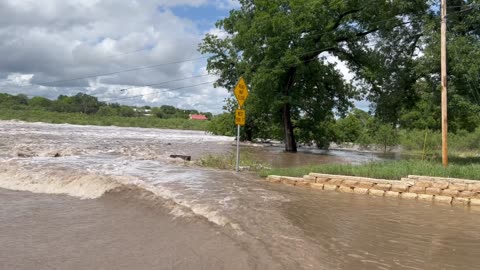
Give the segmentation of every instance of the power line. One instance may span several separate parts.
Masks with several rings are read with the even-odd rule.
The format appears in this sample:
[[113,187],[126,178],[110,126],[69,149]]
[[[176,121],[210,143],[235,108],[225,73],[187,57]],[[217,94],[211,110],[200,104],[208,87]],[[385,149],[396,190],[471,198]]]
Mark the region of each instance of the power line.
[[173,82],[176,82],[191,79],[199,78],[207,76],[212,76],[215,74],[201,74],[201,75],[186,77],[172,80],[168,81],[159,82],[145,85],[140,86],[136,86],[127,88],[120,89],[119,91],[126,91],[142,87],[148,87],[161,85]]
[[[210,56],[201,57],[185,60],[159,64],[150,66],[146,66],[142,67],[123,70],[108,73],[98,74],[94,75],[70,79],[60,80],[48,82],[42,84],[53,84],[63,82],[73,81],[77,80],[86,79],[97,77],[112,75],[121,73],[134,71],[141,70],[158,67],[160,66],[169,65],[198,60],[207,58]],[[144,86],[151,86],[163,84],[170,82],[183,80],[198,77],[196,76],[191,77],[170,81],[163,82],[147,85]],[[393,18],[372,22],[370,23],[373,24],[380,23],[395,20],[399,20],[399,18]],[[312,37],[330,32],[332,31],[326,31],[312,35],[307,36]],[[141,49],[130,52],[123,53],[128,54],[146,50],[147,48]],[[311,5],[318,3],[310,2],[303,5],[296,6],[296,8],[303,6]],[[311,51],[303,54],[303,55],[315,52],[315,51]],[[323,51],[328,48],[326,48],[317,50],[316,51]],[[453,13],[464,12],[462,11],[458,11],[456,12],[451,12]],[[410,23],[414,22],[416,20],[412,20]],[[138,87],[132,87],[131,90]],[[128,90],[127,88],[122,90]]]
[[[60,83],[93,78],[112,75],[129,72],[142,70],[154,68],[162,66],[170,65],[194,61],[208,58],[210,56],[205,56],[184,60],[158,64],[150,66],[146,66],[142,67],[134,68],[112,72],[98,74],[94,74],[87,76],[68,79],[52,81],[49,82],[39,83],[41,85],[50,85]],[[373,22],[370,24],[376,24],[400,19],[396,17],[394,18],[386,19]],[[141,49],[117,55],[116,56],[119,56],[147,50],[149,48]],[[325,34],[332,31],[324,31],[319,33],[311,35],[308,35],[309,38]],[[303,5],[296,6],[299,7],[315,4],[317,4],[320,2],[310,2]],[[413,20],[409,22],[410,24],[416,20]]]
[[[93,78],[118,74],[123,73],[142,70],[154,68],[162,66],[170,65],[188,62],[209,58],[209,56],[202,56],[204,57],[199,57],[185,60],[163,63],[150,66],[139,67],[111,72],[106,73],[94,74],[87,76],[68,79],[59,80],[40,83],[38,84],[42,85],[49,85],[67,82]],[[116,55],[119,56],[133,53],[147,50],[149,48],[141,49]],[[390,18],[392,19],[387,19],[374,22],[372,24],[385,22],[394,20],[398,20],[398,18]],[[309,37],[313,37],[325,34],[332,31],[325,31],[312,35],[307,36]],[[313,3],[315,2],[310,2],[303,5],[296,6],[300,7],[319,3],[320,2]],[[116,56],[111,56],[114,57]]]
[[[216,74],[201,74],[201,75],[186,77],[172,80],[159,82],[145,85],[126,88],[121,89],[117,90],[122,92],[138,88],[156,86],[174,82],[185,81],[183,80],[194,79],[209,76],[213,76]],[[216,81],[212,81],[210,82],[202,83],[202,84],[185,87],[183,87],[171,89],[159,90],[162,92],[169,92],[169,91],[181,89],[186,88],[197,86],[212,83]],[[116,99],[111,100],[113,101],[127,99],[142,96],[144,95],[137,95],[139,96],[134,96]],[[146,95],[150,95],[154,93],[149,93],[151,94],[144,94]],[[110,100],[107,101],[111,102]]]
[[117,54],[113,54],[109,56],[106,57],[110,58],[113,58],[121,56],[126,55],[132,54],[145,51],[147,50],[151,50],[151,48],[147,47],[145,48],[139,49],[131,51],[125,52],[121,52]]
[[112,75],[129,72],[148,69],[164,66],[172,65],[177,64],[188,62],[192,62],[194,61],[208,58],[210,56],[201,56],[203,57],[191,58],[193,59],[182,60],[164,63],[149,66],[145,66],[136,68],[129,69],[106,73],[101,74],[97,74],[83,77],[79,77],[70,79],[60,80],[42,83],[38,83],[41,85],[57,84],[57,83],[74,81],[78,80],[94,78],[99,77]]
[[[120,98],[105,100],[108,102],[112,102],[129,99],[146,96],[155,94],[163,92],[172,92],[170,91],[185,89],[194,87],[199,86],[215,83],[217,81],[211,81],[203,83],[188,86],[169,89],[160,90],[150,93],[132,96]],[[160,85],[172,82],[182,81],[184,80],[198,78],[208,76],[212,76],[215,74],[203,74],[201,75],[194,76],[190,77],[187,77],[169,81],[167,81],[156,83],[140,86],[133,87],[122,89],[119,90],[121,91],[127,91],[133,89],[144,87]],[[300,63],[298,64],[284,66],[287,67],[293,67],[301,65]],[[315,51],[314,51],[310,51],[299,55],[303,55],[315,52]],[[328,47],[316,51],[325,51],[323,50],[330,48]],[[312,58],[305,61],[310,61],[316,58]],[[304,60],[302,63],[305,62]]]
[[[176,64],[186,62],[198,60],[207,58],[210,56],[201,57],[187,60],[160,64],[156,65],[137,68],[102,74],[86,77],[64,80],[55,81],[50,83],[54,83],[71,81],[96,77],[111,75],[120,73],[146,69],[166,65]],[[216,81],[210,81],[208,82],[192,85],[170,89],[166,89],[157,91],[150,93],[108,100],[108,102],[112,102],[140,97],[156,94],[163,92],[170,92],[176,90],[185,89],[208,84],[214,83]],[[120,91],[127,91],[135,88],[152,86],[190,79],[206,76],[210,76],[212,74],[204,74],[196,76],[188,77],[179,79],[140,86],[123,89]],[[399,20],[399,18],[391,18],[370,23],[374,24],[396,20]],[[316,52],[324,51],[330,47],[325,48],[307,52],[299,55],[304,55]],[[318,33],[314,35],[310,35],[307,37],[312,37],[324,34],[332,31],[323,31],[325,32]],[[469,7],[471,8],[449,13],[451,14],[464,12],[469,10],[474,7]],[[412,23],[421,18],[417,18],[405,24]],[[133,52],[128,52],[125,54],[137,52],[135,51]],[[301,64],[290,65],[293,66],[297,66]],[[315,59],[315,57],[309,60]],[[143,50],[136,50],[141,51]]]
[[114,99],[110,99],[106,101],[108,102],[112,102],[129,99],[146,96],[156,94],[163,92],[170,92],[176,90],[186,89],[199,86],[210,84],[214,83],[216,81],[211,81],[207,82],[198,84],[181,87],[169,89],[167,89],[155,91],[151,93],[144,94],[132,96]]
[[[203,74],[201,75],[200,75],[189,77],[182,78],[173,80],[160,82],[141,86],[137,86],[123,89],[120,89],[120,91],[127,91],[131,89],[136,89],[136,88],[153,86],[160,85],[172,82],[180,81],[202,77],[207,76],[212,76],[215,74]],[[317,52],[321,52],[331,48],[330,46],[324,48],[305,52],[297,55],[297,56],[301,56]],[[202,84],[185,87],[176,88],[167,90],[162,90],[161,92],[177,90],[202,85],[203,85],[216,82],[214,81],[210,81],[212,82],[202,83]],[[155,93],[151,93],[142,95],[133,96],[124,98],[114,99],[110,101],[113,101],[128,99],[137,97],[141,97],[147,95],[155,94],[157,92],[153,92]],[[295,67],[301,65],[301,63],[297,64],[291,65],[287,65],[284,67]],[[313,60],[318,57],[313,57],[313,58],[302,61],[302,63]],[[387,19],[389,20],[384,20],[376,22],[372,22],[374,23],[385,22],[385,21],[394,20],[392,19]],[[207,58],[208,56],[204,57],[201,58]],[[410,22],[405,22],[408,23],[412,23]]]
[[[185,89],[208,84],[214,83],[216,81],[211,81],[207,82],[193,85],[175,88],[156,91],[150,93],[139,95],[107,100],[107,102],[111,102],[129,99],[146,96],[155,94],[163,92],[172,92],[170,91]],[[181,78],[173,80],[160,82],[141,86],[132,87],[130,88],[120,89],[120,91],[129,91],[127,90],[143,87],[153,86],[160,85],[172,82],[182,81],[184,80],[198,78],[206,76],[212,76],[215,74],[203,74],[201,75]],[[303,55],[310,54],[315,52],[319,52],[324,51],[330,48],[331,47],[324,47],[326,48],[306,52],[298,55]],[[284,67],[293,67],[301,65],[301,63],[297,64],[291,65],[287,65]],[[310,61],[316,58],[317,57],[313,57],[313,58],[302,61],[302,63],[306,61]],[[205,58],[207,57],[203,57],[201,58]],[[381,20],[384,21],[386,20]]]
[[[209,56],[200,57],[184,60],[158,64],[150,66],[147,66],[129,69],[106,73],[101,74],[97,74],[83,77],[74,78],[70,79],[60,80],[43,83],[40,84],[54,84],[62,82],[66,82],[84,79],[94,78],[98,77],[118,74],[122,73],[135,71],[149,69],[157,67],[176,64],[204,59],[211,57]],[[393,18],[371,22],[371,24],[381,23],[395,20],[399,20],[399,18]],[[309,38],[331,32],[332,31],[325,31],[312,35],[308,35]],[[317,51],[319,52],[329,48],[325,48],[321,49],[304,53],[300,55],[312,53]],[[168,82],[154,83],[156,84],[144,85],[147,86],[152,86],[167,83],[172,81],[166,81]],[[412,23],[421,18],[415,19],[410,21],[405,24]],[[124,53],[127,54],[144,50],[146,49],[143,49],[130,52]],[[196,77],[197,76],[191,77],[180,79],[179,80],[189,79]],[[462,11],[458,11],[456,12],[451,12],[453,13],[464,12]],[[133,87],[129,89],[137,88],[138,87]],[[307,4],[312,4],[311,2]],[[306,4],[301,6],[306,6]],[[173,81],[178,81],[177,79]]]
[[[163,92],[172,92],[170,91],[185,89],[203,85],[211,84],[217,82],[215,81],[210,81],[208,82],[202,83],[188,86],[175,88],[171,89],[166,89],[157,91],[150,93],[132,96],[114,99],[110,99],[106,102],[111,102],[123,100],[140,97],[151,95]],[[160,82],[162,83],[151,84],[149,85],[133,87],[125,89],[120,89],[123,90],[128,90],[147,86],[151,86],[163,84],[168,83],[168,82]],[[317,57],[313,57],[313,58],[302,61],[302,63],[287,65],[284,67],[295,67],[300,65],[305,62],[310,61],[316,58]],[[316,52],[324,51],[331,47],[324,47],[326,48],[306,52],[299,55],[304,55]],[[213,74],[204,74],[202,75],[190,77],[192,78],[203,77],[201,76],[215,75]],[[173,80],[178,81],[183,79],[178,79],[180,80]],[[190,78],[186,78],[184,79],[188,79]],[[173,81],[169,81],[169,82],[173,82]]]

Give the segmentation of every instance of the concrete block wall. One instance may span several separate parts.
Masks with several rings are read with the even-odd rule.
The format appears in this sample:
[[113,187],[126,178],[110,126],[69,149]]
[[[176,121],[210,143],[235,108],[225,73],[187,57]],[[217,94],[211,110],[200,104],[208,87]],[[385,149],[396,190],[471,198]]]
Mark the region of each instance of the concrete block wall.
[[281,183],[293,186],[307,186],[314,189],[368,195],[380,197],[385,197],[409,199],[468,206],[480,206],[480,181],[450,178],[419,176],[411,175],[399,181],[337,175],[315,173],[311,173],[301,178],[270,175],[266,179],[273,183]]

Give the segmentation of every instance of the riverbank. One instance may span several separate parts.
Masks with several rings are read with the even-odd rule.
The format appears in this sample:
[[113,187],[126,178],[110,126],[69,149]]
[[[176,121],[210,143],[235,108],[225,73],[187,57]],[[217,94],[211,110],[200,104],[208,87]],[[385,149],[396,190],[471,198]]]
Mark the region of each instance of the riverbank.
[[439,177],[459,178],[475,180],[480,180],[480,158],[469,158],[467,159],[457,158],[452,160],[451,164],[445,169],[439,161],[425,161],[413,159],[409,160],[393,161],[375,162],[357,165],[347,164],[324,164],[291,168],[278,168],[268,169],[260,171],[260,175],[263,177],[270,175],[279,175],[296,177],[300,177],[309,173],[314,172],[328,174],[354,176],[393,180],[398,180],[409,175],[419,175]]
[[450,178],[443,178],[411,175],[398,181],[396,180],[390,180],[327,174],[311,173],[300,178],[271,175],[267,176],[267,181],[274,183],[281,183],[294,186],[310,187],[315,190],[336,191],[344,193],[353,193],[361,195],[369,195],[377,197],[384,197],[408,199],[450,204],[476,207],[480,206],[480,181]]
[[39,122],[55,124],[65,124],[84,125],[107,126],[129,127],[152,128],[191,130],[206,131],[207,127],[208,121],[201,121],[178,118],[163,119],[151,116],[128,117],[118,116],[111,116],[91,115],[79,113],[75,113],[57,112],[41,110],[22,110],[0,109],[0,120],[16,120],[28,122]]

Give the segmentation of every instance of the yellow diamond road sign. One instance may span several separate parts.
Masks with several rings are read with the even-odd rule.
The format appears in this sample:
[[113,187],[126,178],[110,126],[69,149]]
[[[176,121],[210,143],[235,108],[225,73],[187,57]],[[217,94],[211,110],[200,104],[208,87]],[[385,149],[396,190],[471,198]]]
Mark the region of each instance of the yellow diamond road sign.
[[244,77],[241,77],[234,90],[234,93],[240,107],[242,107],[249,94],[247,86],[243,78]]
[[237,109],[235,115],[235,123],[236,125],[245,126],[246,115],[245,110]]

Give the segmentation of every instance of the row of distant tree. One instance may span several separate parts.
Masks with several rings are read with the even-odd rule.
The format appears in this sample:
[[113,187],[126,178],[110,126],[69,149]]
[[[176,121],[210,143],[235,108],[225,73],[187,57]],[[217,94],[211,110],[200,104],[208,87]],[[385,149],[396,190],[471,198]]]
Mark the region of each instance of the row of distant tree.
[[[365,149],[373,150],[390,151],[392,147],[399,146],[406,150],[415,152],[434,153],[441,151],[442,139],[440,130],[421,125],[415,121],[411,121],[410,125],[396,126],[383,122],[376,116],[358,109],[354,109],[341,118],[331,118],[323,122],[318,122],[310,129],[316,129],[321,132],[310,132],[307,128],[297,129],[295,135],[301,144],[315,146],[326,149],[334,142],[338,145],[349,146],[355,145]],[[461,123],[452,120],[452,127],[458,127],[456,131],[449,134],[449,148],[458,153],[462,153],[480,150],[480,126],[473,126],[474,130],[458,129]],[[247,121],[255,121],[249,126],[244,127],[241,131],[241,137],[245,140],[252,140],[256,139],[265,140],[283,140],[283,130],[277,125],[257,119],[247,118]],[[232,124],[234,120],[234,113],[225,113],[214,117],[208,124],[207,130],[213,134],[218,135],[235,136],[236,130]],[[295,121],[294,125],[302,125],[301,121]],[[261,127],[252,130],[250,126]]]
[[[378,119],[366,112],[358,109],[353,109],[349,114],[342,118],[336,119],[330,119],[322,123],[317,123],[323,132],[314,134],[297,130],[296,136],[302,144],[312,145],[313,144],[321,148],[328,148],[330,143],[334,142],[338,144],[351,143],[366,147],[373,145],[378,145],[382,147],[382,150],[387,151],[388,147],[397,145],[399,141],[398,130],[388,124],[381,123]],[[274,139],[283,140],[282,130],[278,126],[264,122],[257,122],[256,125],[262,125],[261,129],[252,131],[247,128],[242,129],[242,138],[246,140],[259,139]],[[209,124],[207,128],[209,132],[218,135],[234,136],[235,130],[233,123],[233,114],[225,113],[215,117]]]
[[99,101],[98,98],[84,93],[79,93],[73,96],[60,95],[56,100],[53,100],[38,96],[30,98],[24,94],[14,95],[0,93],[0,107],[18,110],[32,109],[70,113],[80,113],[92,115],[132,117],[149,116],[155,116],[161,118],[181,118],[188,119],[191,114],[202,114],[211,119],[213,114],[209,112],[204,113],[196,110],[190,110],[180,109],[173,106],[165,105],[158,107],[152,107],[148,106],[138,107],[123,105],[116,103],[108,103]]

